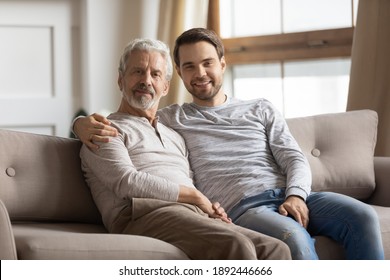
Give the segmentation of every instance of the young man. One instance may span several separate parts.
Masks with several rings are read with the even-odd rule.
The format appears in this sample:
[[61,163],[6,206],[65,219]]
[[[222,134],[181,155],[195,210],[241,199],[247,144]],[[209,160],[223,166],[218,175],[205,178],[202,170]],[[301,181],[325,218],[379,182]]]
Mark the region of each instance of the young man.
[[[289,245],[293,259],[318,259],[312,235],[325,235],[344,245],[347,259],[383,259],[384,255],[378,219],[373,209],[362,202],[340,194],[323,192],[319,193],[311,193],[311,172],[307,161],[288,129],[286,122],[269,101],[263,99],[244,101],[229,98],[224,93],[222,87],[223,74],[226,67],[222,42],[214,32],[199,27],[185,32],[177,38],[174,51],[176,69],[193,98],[193,103],[181,105],[172,105],[157,112],[161,121],[181,134],[184,138],[189,151],[191,167],[195,174],[194,179],[196,186],[211,200],[219,201],[234,223],[277,238]],[[79,121],[76,125],[75,129],[81,140],[88,144],[88,135],[92,135],[96,140],[109,141],[104,135],[116,135],[112,129],[91,117]],[[104,129],[93,129],[94,125]],[[95,115],[100,121],[104,119]]]
[[99,150],[91,150],[84,145],[80,152],[83,170],[94,199],[100,211],[105,225],[109,232],[118,233],[143,235],[163,240],[176,246],[186,253],[191,259],[287,259],[291,258],[288,247],[277,239],[232,224],[223,209],[218,203],[211,203],[193,184],[184,141],[180,135],[160,123],[156,114],[160,98],[167,94],[173,69],[168,47],[158,40],[139,39],[131,42],[125,49],[120,61],[118,83],[123,96],[118,111],[108,117],[120,135],[108,143],[102,144]]

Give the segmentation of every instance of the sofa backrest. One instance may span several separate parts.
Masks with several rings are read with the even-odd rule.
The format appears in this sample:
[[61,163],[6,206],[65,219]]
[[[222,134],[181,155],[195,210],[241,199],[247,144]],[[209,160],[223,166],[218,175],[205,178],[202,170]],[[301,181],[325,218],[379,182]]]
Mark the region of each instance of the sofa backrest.
[[331,191],[346,194],[359,199],[366,199],[371,195],[375,187],[374,160],[374,152],[377,134],[378,117],[376,112],[371,110],[359,110],[341,113],[327,114],[300,118],[288,119],[287,122],[290,130],[308,159],[311,167],[313,179],[312,186],[313,191]]
[[[11,220],[16,221],[64,221],[101,223],[101,217],[93,201],[81,171],[79,153],[81,143],[77,140],[65,138],[4,130],[0,130],[0,198],[7,207]],[[371,195],[375,187],[375,179],[373,163],[373,158],[376,139],[378,118],[376,112],[369,110],[361,110],[344,113],[320,115],[300,118],[288,119],[287,122],[290,130],[308,159],[312,170],[314,191],[332,191],[346,194],[359,199],[366,199]]]
[[4,130],[0,130],[0,198],[6,206],[12,221],[51,221],[101,223],[101,217],[93,201],[89,190],[85,182],[81,169],[79,153],[81,142],[73,139]]

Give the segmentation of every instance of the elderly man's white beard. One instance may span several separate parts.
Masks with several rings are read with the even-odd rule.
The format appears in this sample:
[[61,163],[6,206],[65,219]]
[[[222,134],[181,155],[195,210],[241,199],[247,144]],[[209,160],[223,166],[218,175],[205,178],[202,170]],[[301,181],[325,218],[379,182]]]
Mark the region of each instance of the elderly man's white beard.
[[122,91],[122,93],[124,97],[127,101],[128,103],[131,107],[143,110],[147,110],[152,108],[156,103],[159,100],[155,99],[155,95],[156,94],[152,93],[153,96],[151,100],[147,95],[143,95],[138,98],[136,98],[132,93],[130,96],[126,94],[126,93]]

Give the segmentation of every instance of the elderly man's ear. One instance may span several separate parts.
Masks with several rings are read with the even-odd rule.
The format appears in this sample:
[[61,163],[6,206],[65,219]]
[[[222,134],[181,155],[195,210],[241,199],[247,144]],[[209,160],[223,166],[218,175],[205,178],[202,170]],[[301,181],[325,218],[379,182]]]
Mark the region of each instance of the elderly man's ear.
[[166,96],[169,92],[170,85],[170,81],[167,81],[164,89],[163,96]]
[[123,82],[122,75],[119,71],[118,75],[118,79],[117,80],[118,86],[121,92],[123,89]]

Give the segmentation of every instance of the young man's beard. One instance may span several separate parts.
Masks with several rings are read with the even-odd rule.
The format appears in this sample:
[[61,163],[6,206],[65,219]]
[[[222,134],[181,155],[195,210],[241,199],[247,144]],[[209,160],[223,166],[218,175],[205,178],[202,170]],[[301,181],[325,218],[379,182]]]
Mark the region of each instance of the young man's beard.
[[211,91],[206,92],[208,93],[203,94],[199,91],[193,90],[195,91],[189,91],[192,96],[200,100],[206,101],[211,100],[218,94],[222,86],[222,84],[219,84],[212,87]]

